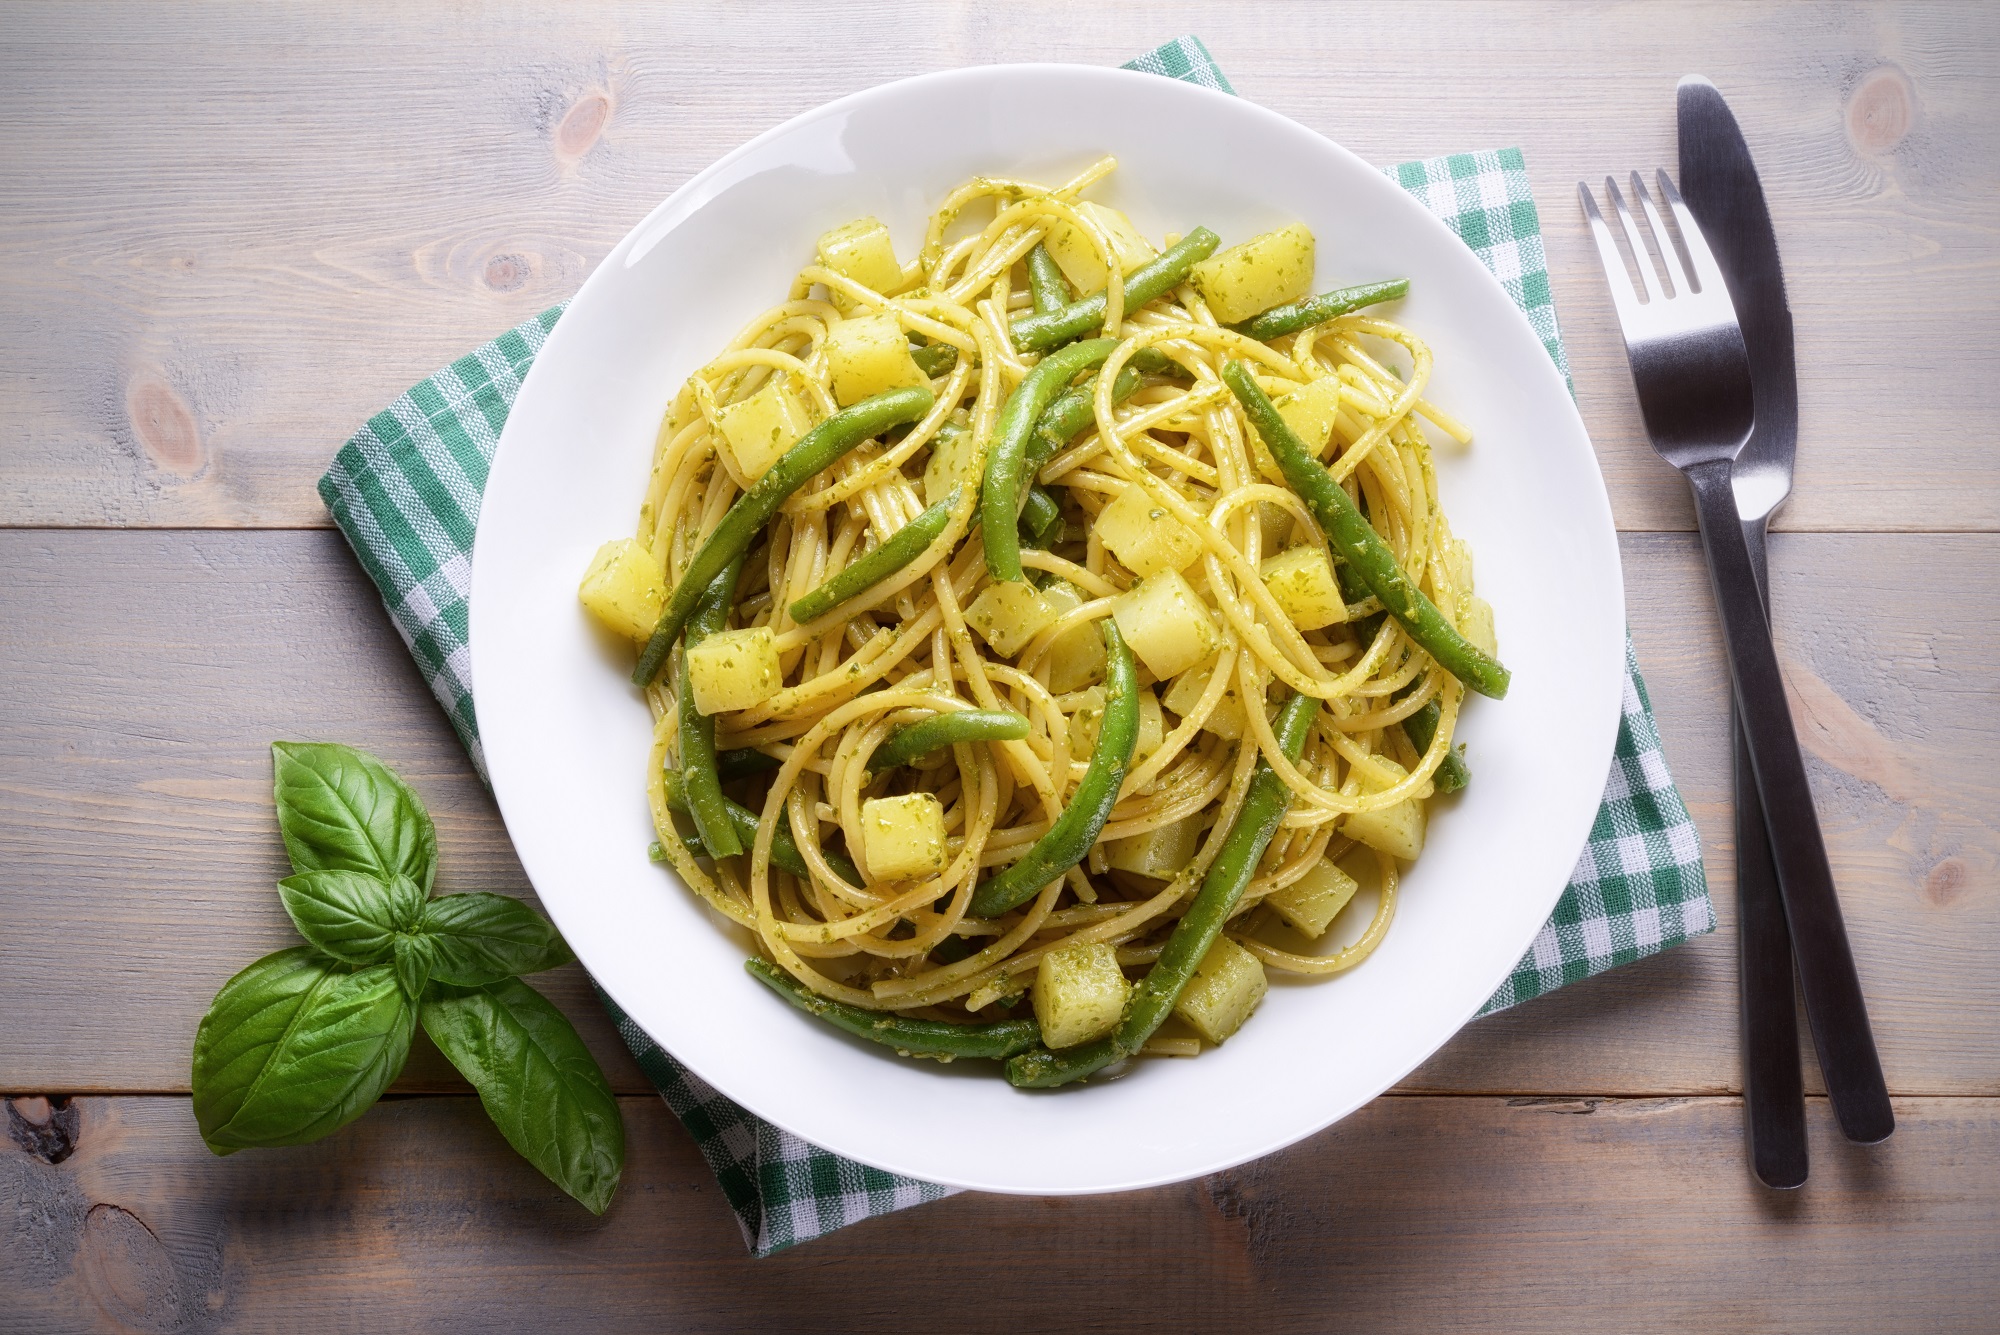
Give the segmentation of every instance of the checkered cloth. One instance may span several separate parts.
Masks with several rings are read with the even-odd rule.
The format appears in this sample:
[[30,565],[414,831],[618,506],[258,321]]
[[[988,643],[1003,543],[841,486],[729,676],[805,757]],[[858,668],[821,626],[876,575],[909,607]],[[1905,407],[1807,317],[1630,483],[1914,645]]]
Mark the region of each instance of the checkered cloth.
[[[537,316],[429,377],[368,422],[339,452],[318,489],[382,596],[393,619],[482,775],[484,768],[470,682],[467,619],[473,539],[489,463],[514,396],[562,309]],[[1602,807],[1565,893],[1532,947],[1481,1013],[1490,1013],[1709,931],[1715,925],[1700,858],[1698,836],[1669,774],[1629,640],[1623,714]],[[605,1004],[639,1064],[695,1139],[737,1215],[750,1248],[759,1257],[874,1215],[952,1194],[950,1189],[869,1168],[808,1144],[731,1103],[675,1061],[605,998]],[[1557,365],[1569,374],[1553,307],[1536,211],[1518,149],[1402,163],[1388,173],[1455,230],[1499,278],[1530,319]],[[1199,40],[1186,36],[1130,63],[1131,68],[1234,92]]]

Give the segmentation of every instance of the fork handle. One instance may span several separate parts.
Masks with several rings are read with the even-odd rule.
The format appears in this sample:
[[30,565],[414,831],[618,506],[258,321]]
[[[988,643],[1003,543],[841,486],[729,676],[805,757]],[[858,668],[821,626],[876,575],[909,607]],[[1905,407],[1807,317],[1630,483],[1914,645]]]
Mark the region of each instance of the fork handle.
[[1732,461],[1719,458],[1683,469],[1691,486],[1730,665],[1739,720],[1763,805],[1771,853],[1791,935],[1799,980],[1831,1104],[1844,1134],[1857,1143],[1877,1143],[1893,1132],[1894,1119],[1869,1022],[1759,588],[1731,486]]
[[[1753,1172],[1767,1187],[1793,1189],[1807,1180],[1809,1164],[1791,942],[1747,745],[1732,705],[1733,769],[1739,912],[1740,980],[1743,1020],[1745,1106]],[[1757,518],[1742,525],[1765,609],[1769,608],[1769,584],[1764,561],[1765,521]]]

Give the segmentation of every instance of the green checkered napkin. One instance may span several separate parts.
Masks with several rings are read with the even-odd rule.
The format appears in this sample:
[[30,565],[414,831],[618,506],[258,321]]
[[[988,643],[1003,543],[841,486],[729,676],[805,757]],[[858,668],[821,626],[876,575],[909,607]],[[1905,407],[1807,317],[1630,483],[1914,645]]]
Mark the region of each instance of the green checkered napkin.
[[[384,598],[386,606],[481,774],[484,768],[470,682],[467,622],[473,540],[488,466],[513,398],[562,308],[536,317],[427,378],[375,417],[343,447],[319,485],[321,496]],[[1556,911],[1482,1015],[1661,950],[1714,927],[1696,832],[1671,778],[1628,638],[1623,714],[1601,810]],[[729,1102],[664,1051],[605,998],[606,1006],[639,1064],[695,1139],[741,1223],[747,1244],[760,1257],[868,1217],[951,1194],[951,1189],[862,1166],[800,1140]],[[1464,239],[1526,313],[1559,368],[1569,375],[1551,296],[1538,219],[1518,149],[1403,163],[1389,173]],[[1130,62],[1130,68],[1234,92],[1198,39],[1186,36]]]

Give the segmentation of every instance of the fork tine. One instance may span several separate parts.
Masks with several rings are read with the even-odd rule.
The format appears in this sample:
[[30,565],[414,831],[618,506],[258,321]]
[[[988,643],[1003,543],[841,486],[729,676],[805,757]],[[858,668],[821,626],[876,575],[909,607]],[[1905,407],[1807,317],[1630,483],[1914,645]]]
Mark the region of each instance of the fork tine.
[[1668,283],[1676,295],[1689,293],[1692,289],[1674,240],[1639,173],[1635,170],[1630,173],[1630,183],[1634,197],[1645,217],[1647,226],[1655,238]]
[[1638,309],[1639,299],[1633,288],[1627,268],[1587,182],[1578,182],[1579,197],[1593,235],[1621,324],[1626,320],[1628,312]]
[[1649,302],[1657,303],[1665,299],[1660,283],[1643,239],[1614,178],[1607,175],[1605,182],[1606,189],[1631,248],[1633,259],[1639,271]]
[[1674,215],[1685,243],[1695,280],[1703,293],[1719,292],[1727,297],[1727,287],[1719,266],[1700,229],[1668,174],[1662,169],[1657,169],[1657,183],[1664,199]]

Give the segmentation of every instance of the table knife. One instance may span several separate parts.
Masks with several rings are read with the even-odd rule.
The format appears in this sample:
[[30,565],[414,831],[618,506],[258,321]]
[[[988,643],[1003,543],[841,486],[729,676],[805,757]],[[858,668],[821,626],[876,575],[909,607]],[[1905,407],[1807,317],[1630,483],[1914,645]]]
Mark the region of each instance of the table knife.
[[[1739,126],[1719,91],[1705,78],[1689,75],[1677,88],[1681,190],[1726,279],[1749,353],[1756,424],[1733,470],[1733,490],[1762,595],[1768,608],[1765,532],[1768,518],[1789,493],[1797,433],[1797,385],[1792,323],[1775,238],[1761,184]],[[1789,1189],[1805,1182],[1808,1164],[1794,992],[1793,941],[1771,857],[1765,820],[1740,729],[1733,723],[1745,1051],[1744,1084],[1753,1169],[1768,1186]],[[1824,1070],[1837,1119],[1848,1138],[1869,1144],[1888,1137],[1895,1123],[1864,1012],[1839,1016],[1809,1015],[1820,1053],[1837,1044],[1850,1058]]]

